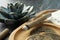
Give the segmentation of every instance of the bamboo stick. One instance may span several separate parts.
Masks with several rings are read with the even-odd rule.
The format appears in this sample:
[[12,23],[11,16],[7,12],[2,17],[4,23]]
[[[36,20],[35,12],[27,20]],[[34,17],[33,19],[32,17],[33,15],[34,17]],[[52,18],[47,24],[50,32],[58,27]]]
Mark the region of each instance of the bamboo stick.
[[46,19],[51,16],[51,13],[47,14],[46,14],[40,17],[35,20],[30,22],[21,28],[23,29],[27,29],[35,26],[35,27],[39,24],[41,23]]
[[8,34],[9,30],[7,27],[6,29],[5,29],[1,32],[0,33],[0,40],[6,36]]

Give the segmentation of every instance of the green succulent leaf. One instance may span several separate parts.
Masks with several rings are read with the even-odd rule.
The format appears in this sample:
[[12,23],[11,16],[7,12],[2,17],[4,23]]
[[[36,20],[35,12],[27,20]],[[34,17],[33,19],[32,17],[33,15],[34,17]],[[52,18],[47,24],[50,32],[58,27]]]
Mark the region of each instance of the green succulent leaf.
[[[8,4],[7,8],[3,7],[0,8],[0,14],[1,14],[0,16],[2,15],[2,17],[0,17],[0,20],[1,22],[5,22],[5,24],[9,25],[8,24],[17,24],[15,22],[17,22],[17,23],[24,23],[25,21],[29,20],[32,15],[35,13],[33,12],[33,6],[26,6],[25,4],[22,3],[19,3],[19,2],[16,3],[14,4],[13,3]],[[2,18],[3,17],[3,18]]]
[[25,14],[26,16],[28,12],[26,12],[19,14],[18,17],[21,18],[25,16]]
[[9,5],[11,12],[14,12],[14,7],[12,3],[9,4]]
[[1,11],[0,10],[0,14],[4,16],[5,18],[12,19],[11,15],[5,12]]
[[27,15],[22,18],[18,19],[21,23],[21,21],[25,21],[29,20],[30,16],[29,18],[29,15]]
[[15,9],[18,9],[18,7],[20,4],[19,3],[15,3]]
[[33,8],[33,7],[32,5],[28,11],[28,13],[32,12]]
[[18,10],[17,9],[18,14],[22,13],[22,9],[23,11],[24,4],[20,4],[22,5],[19,5]]
[[31,7],[29,6],[24,5],[24,7],[22,11],[23,12],[29,11],[27,10]]
[[0,7],[0,11],[2,11],[8,13],[9,13],[9,10],[8,9],[4,7]]
[[4,23],[4,19],[1,19],[0,17],[0,22]]

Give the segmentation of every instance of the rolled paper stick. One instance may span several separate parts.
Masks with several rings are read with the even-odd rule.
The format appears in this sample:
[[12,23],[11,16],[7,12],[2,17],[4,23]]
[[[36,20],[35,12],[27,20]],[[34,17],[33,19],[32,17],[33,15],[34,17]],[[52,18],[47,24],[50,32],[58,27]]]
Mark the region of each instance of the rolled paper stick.
[[0,40],[6,36],[9,32],[9,29],[7,28],[5,29],[1,32],[0,33]]
[[47,14],[46,14],[40,17],[35,20],[30,22],[21,28],[23,29],[27,29],[35,26],[35,27],[39,24],[41,23],[46,19],[51,16],[51,13]]
[[42,11],[37,14],[36,14],[34,19],[36,19],[40,17],[45,14],[46,14],[50,12],[54,12],[58,10],[56,9],[50,9]]

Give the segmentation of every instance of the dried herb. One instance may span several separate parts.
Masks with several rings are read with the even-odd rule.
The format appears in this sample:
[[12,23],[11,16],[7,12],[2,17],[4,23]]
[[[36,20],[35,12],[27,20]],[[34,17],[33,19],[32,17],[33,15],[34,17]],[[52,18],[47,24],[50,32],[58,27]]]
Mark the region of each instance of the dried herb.
[[42,32],[52,33],[56,33],[55,32],[53,29],[46,27],[42,27],[44,26],[41,27],[36,29],[31,32],[31,35],[36,34]]
[[36,34],[31,36],[30,36],[25,40],[54,40],[49,36],[44,36],[42,35]]
[[51,33],[46,33],[42,35],[46,36],[50,36],[53,40],[60,40],[60,35],[55,34]]
[[25,40],[60,40],[60,36],[56,34],[50,33],[46,33],[42,35],[36,34],[30,36]]

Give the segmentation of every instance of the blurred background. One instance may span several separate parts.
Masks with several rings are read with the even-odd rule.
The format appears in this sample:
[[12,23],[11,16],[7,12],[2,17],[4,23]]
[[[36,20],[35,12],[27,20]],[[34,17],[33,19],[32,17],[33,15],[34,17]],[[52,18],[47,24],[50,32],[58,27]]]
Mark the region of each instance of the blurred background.
[[[27,5],[35,6],[34,7],[34,9],[36,12],[37,13],[43,10],[50,9],[60,9],[60,0],[0,0],[0,6],[2,6],[7,7],[7,3],[11,3],[18,2],[18,1]],[[2,31],[4,29],[4,25],[3,24],[2,26],[0,22],[0,31]],[[6,39],[8,38],[4,39],[4,40],[8,40]]]
[[60,9],[60,0],[1,0],[0,2],[0,6],[2,6],[6,7],[7,5],[7,3],[11,3],[18,2],[18,1],[27,5],[35,6],[34,7],[35,11],[37,12],[47,9]]

